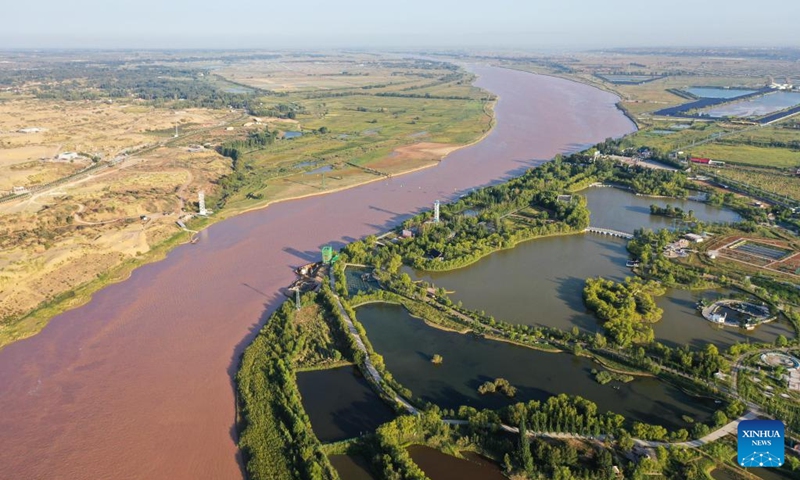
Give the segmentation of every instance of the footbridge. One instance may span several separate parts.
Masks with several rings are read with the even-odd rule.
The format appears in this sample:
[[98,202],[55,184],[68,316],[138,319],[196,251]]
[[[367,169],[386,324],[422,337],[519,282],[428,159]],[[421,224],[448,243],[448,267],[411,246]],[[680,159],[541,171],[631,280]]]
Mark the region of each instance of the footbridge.
[[594,227],[590,226],[583,231],[587,233],[592,233],[602,235],[606,235],[630,240],[634,238],[634,235],[630,233],[609,229]]

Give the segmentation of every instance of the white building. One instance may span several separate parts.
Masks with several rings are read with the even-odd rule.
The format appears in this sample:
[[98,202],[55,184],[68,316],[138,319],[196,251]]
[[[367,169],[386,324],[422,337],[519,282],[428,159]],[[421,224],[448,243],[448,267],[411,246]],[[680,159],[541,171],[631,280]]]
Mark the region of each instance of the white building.
[[704,241],[704,238],[700,235],[690,233],[684,235],[684,237],[688,240],[696,243],[700,243]]
[[73,160],[81,157],[80,156],[79,154],[75,152],[65,152],[60,154],[59,154],[56,159],[62,161],[66,161]]

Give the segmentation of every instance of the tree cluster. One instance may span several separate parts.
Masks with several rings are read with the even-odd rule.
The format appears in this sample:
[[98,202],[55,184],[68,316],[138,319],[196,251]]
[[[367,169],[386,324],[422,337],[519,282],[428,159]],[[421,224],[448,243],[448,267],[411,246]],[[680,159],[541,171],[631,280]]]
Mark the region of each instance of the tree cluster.
[[602,321],[605,328],[612,340],[619,345],[624,347],[634,343],[650,343],[655,337],[649,324],[659,321],[663,313],[662,309],[656,305],[653,296],[664,295],[665,289],[655,281],[644,281],[636,277],[629,277],[621,283],[601,278],[593,278],[587,279],[583,293],[585,305]]

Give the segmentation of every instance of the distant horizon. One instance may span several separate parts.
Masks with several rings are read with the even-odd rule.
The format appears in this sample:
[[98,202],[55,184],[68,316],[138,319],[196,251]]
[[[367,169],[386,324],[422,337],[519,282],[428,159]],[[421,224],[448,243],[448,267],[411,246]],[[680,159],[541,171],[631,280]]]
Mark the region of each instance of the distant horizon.
[[648,45],[621,47],[602,46],[584,47],[560,47],[556,46],[544,47],[508,46],[499,47],[485,46],[458,47],[437,45],[423,46],[387,46],[378,48],[366,46],[318,47],[191,47],[157,46],[146,47],[126,46],[53,46],[27,47],[8,47],[0,45],[0,52],[229,52],[316,53],[335,52],[339,53],[354,52],[369,53],[373,52],[402,53],[411,52],[418,53],[425,52],[443,54],[481,54],[492,53],[499,54],[522,53],[566,53],[631,52],[653,50],[675,51],[712,50],[744,51],[748,50],[779,51],[783,50],[800,52],[800,45],[709,45],[697,44],[695,45]]
[[410,0],[400,3],[377,3],[367,0],[347,0],[343,2],[307,0],[299,6],[284,2],[242,1],[234,4],[197,0],[114,2],[95,0],[75,0],[71,2],[40,0],[34,12],[27,3],[12,2],[4,7],[4,28],[0,35],[0,49],[161,49],[344,49],[348,48],[393,49],[423,48],[573,50],[627,48],[646,44],[688,48],[699,45],[714,48],[748,46],[764,48],[800,46],[800,29],[795,24],[800,15],[800,1],[777,0],[765,5],[738,0],[674,1],[668,4],[652,4],[638,0],[612,0],[600,3],[572,0],[525,2],[496,0],[490,4],[473,0]]

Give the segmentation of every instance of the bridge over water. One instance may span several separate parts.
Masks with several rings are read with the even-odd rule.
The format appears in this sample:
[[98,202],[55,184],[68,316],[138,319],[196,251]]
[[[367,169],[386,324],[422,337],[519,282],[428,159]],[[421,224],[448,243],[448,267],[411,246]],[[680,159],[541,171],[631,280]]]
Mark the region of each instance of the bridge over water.
[[590,226],[583,231],[587,233],[592,233],[602,235],[606,235],[630,240],[634,238],[634,235],[630,233],[615,230],[596,227]]

